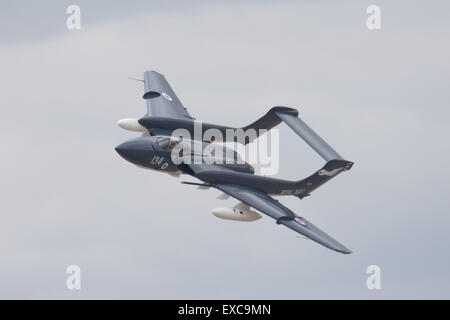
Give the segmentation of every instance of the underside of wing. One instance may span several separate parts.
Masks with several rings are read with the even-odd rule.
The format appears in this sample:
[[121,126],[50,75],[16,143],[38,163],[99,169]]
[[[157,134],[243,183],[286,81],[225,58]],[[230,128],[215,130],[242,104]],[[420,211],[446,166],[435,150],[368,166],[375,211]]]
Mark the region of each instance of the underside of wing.
[[353,252],[314,225],[304,218],[297,215],[278,201],[258,190],[237,185],[227,184],[213,184],[212,186],[235,198],[265,214],[275,219],[277,224],[282,224],[291,229],[324,246],[330,249],[341,253],[348,254]]

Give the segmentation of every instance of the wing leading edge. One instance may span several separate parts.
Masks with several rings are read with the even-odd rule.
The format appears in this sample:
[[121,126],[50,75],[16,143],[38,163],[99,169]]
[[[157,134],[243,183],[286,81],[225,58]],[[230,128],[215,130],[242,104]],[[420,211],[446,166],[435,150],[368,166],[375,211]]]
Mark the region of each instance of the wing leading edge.
[[241,201],[275,219],[277,224],[282,224],[291,229],[324,246],[330,249],[341,253],[348,254],[353,252],[304,218],[296,215],[289,209],[276,200],[264,193],[255,189],[250,188],[237,185],[227,184],[213,184],[212,186]]

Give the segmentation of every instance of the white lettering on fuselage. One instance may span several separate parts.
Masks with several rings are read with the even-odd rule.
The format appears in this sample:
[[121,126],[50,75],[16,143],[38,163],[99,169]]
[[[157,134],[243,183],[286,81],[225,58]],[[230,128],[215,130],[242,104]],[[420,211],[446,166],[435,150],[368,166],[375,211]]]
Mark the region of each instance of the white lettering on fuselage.
[[160,166],[164,159],[164,157],[159,157],[161,156],[154,155],[150,163],[155,166]]

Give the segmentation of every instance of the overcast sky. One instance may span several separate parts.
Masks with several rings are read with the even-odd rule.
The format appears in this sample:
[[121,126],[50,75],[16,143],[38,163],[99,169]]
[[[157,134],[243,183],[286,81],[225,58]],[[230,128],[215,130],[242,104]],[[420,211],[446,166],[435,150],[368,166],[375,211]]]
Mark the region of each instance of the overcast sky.
[[[449,160],[450,40],[449,2],[445,1],[312,1],[272,2],[249,1],[165,4],[161,1],[126,1],[119,5],[106,1],[2,1],[0,13],[0,74],[2,122],[0,129],[1,157],[0,298],[74,298],[202,299],[415,298],[450,298],[450,171]],[[289,197],[280,200],[354,251],[352,255],[339,254],[301,237],[267,217],[251,223],[219,220],[210,213],[214,207],[234,206],[238,201],[215,199],[221,193],[180,184],[181,179],[138,168],[119,157],[113,147],[136,135],[116,127],[117,119],[140,116],[146,112],[142,85],[126,78],[141,77],[144,70],[156,70],[165,75],[182,102],[196,119],[233,126],[247,125],[276,104],[298,108],[301,117],[346,159],[356,162],[352,170],[331,181],[303,200]],[[281,125],[280,177],[295,180],[305,177],[323,165],[323,161],[289,129]],[[366,7],[372,3],[381,7],[381,30],[371,31],[366,28]],[[81,266],[81,291],[66,289],[66,267],[73,264]],[[67,5],[78,4],[82,13],[81,30],[66,29]],[[375,264],[381,268],[381,290],[366,289],[366,267]]]

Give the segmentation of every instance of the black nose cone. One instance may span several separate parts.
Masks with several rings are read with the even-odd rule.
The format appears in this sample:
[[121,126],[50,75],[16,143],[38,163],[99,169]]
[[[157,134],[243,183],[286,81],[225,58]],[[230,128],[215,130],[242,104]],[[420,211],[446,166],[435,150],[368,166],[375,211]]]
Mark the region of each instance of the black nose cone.
[[115,148],[116,152],[121,156],[126,159],[126,156],[129,152],[131,148],[130,149],[130,144],[127,142],[125,142],[119,145]]
[[129,140],[117,146],[115,149],[119,155],[128,161],[138,165],[142,165],[147,162],[152,153],[152,147],[150,142],[146,139],[142,138],[137,139]]

